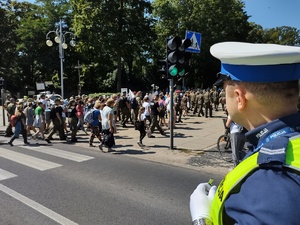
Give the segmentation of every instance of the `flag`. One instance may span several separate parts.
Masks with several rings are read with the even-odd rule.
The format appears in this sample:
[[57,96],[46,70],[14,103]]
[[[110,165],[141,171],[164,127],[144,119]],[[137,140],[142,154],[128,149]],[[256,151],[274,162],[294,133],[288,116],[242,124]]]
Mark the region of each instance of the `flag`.
[[132,100],[135,96],[133,92],[132,93],[131,89],[129,89],[129,100]]

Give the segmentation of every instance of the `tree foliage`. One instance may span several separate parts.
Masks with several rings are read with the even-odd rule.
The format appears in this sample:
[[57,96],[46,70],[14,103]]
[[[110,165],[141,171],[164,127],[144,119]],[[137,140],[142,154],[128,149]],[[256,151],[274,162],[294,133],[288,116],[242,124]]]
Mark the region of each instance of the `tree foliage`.
[[[116,91],[123,87],[145,90],[150,89],[150,85],[154,83],[164,89],[168,87],[168,82],[157,75],[157,61],[166,58],[166,38],[172,36],[179,36],[184,39],[186,30],[202,33],[201,53],[192,55],[191,63],[192,71],[185,79],[185,86],[190,87],[208,87],[216,80],[215,75],[219,70],[220,63],[209,52],[210,46],[218,42],[227,41],[244,41],[260,43],[270,43],[299,46],[300,42],[299,29],[287,26],[264,29],[258,24],[248,22],[249,17],[244,10],[245,6],[243,0],[155,0],[151,1],[143,0],[70,0],[38,0],[34,3],[5,0],[0,0],[0,74],[6,81],[6,89],[23,93],[27,90],[35,90],[35,82],[53,81],[54,86],[47,88],[60,88],[60,69],[59,46],[55,42],[50,49],[46,44],[46,34],[50,31],[49,37],[53,40],[61,19],[63,32],[73,32],[76,36],[76,47],[70,47],[64,51],[64,62],[65,92],[66,96],[77,93],[78,84],[82,87],[82,92]],[[70,36],[66,35],[66,43],[70,40]],[[79,60],[81,68],[76,68]],[[180,86],[182,81],[176,81]],[[78,78],[78,69],[81,76]]]

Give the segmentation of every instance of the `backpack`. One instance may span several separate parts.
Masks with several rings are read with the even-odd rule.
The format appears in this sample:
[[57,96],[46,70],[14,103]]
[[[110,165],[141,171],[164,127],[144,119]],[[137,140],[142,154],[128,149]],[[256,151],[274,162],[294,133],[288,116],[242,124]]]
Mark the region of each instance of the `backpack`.
[[7,108],[7,112],[11,115],[13,115],[15,112],[16,106],[12,104],[9,104]]
[[11,115],[10,120],[11,126],[14,127],[16,126],[17,121],[18,117],[15,115]]
[[95,109],[90,109],[92,110],[87,111],[84,116],[84,122],[90,124],[94,122],[94,113]]
[[136,98],[132,98],[130,104],[132,109],[137,109],[138,105]]
[[159,107],[162,109],[164,109],[165,108],[164,101],[162,101],[159,103]]

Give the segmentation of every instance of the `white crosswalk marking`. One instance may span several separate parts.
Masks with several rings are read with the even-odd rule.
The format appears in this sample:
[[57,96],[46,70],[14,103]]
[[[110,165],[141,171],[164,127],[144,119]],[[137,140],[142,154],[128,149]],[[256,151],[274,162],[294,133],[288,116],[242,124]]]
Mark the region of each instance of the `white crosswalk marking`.
[[14,174],[9,172],[2,169],[0,169],[0,181],[15,177],[16,177],[18,176]]
[[94,157],[87,156],[82,154],[75,153],[57,149],[43,146],[19,146],[21,147],[32,151],[36,151],[42,153],[58,157],[70,160],[72,161],[81,162],[89,160],[94,159]]
[[43,171],[50,169],[55,168],[62,166],[63,165],[59,164],[44,160],[34,157],[23,154],[5,149],[4,148],[0,148],[0,157],[2,157],[21,164],[38,170]]
[[36,202],[17,192],[1,184],[0,185],[0,191],[1,191],[25,204],[30,207],[41,213],[60,224],[67,225],[78,225],[78,223],[76,223],[65,217]]

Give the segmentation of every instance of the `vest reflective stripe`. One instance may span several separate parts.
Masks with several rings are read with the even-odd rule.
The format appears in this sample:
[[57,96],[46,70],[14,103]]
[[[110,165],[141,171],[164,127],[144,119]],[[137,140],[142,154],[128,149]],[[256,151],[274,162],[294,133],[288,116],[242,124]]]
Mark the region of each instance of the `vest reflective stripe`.
[[[259,152],[257,152],[252,155],[243,161],[236,167],[226,175],[219,185],[213,200],[211,210],[211,216],[214,225],[223,225],[223,220],[222,222],[224,207],[224,203],[230,194],[233,188],[239,184],[241,180],[242,180],[254,171],[260,167],[257,163],[257,159]],[[286,165],[282,165],[300,172],[300,140],[299,136],[290,138],[287,148],[286,153]],[[298,151],[294,151],[295,148]]]

